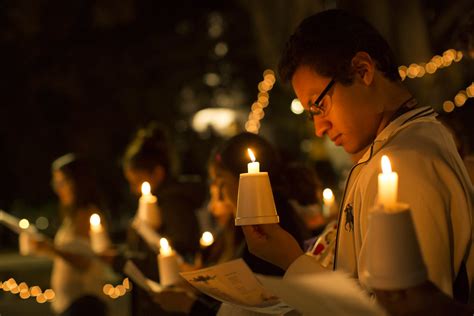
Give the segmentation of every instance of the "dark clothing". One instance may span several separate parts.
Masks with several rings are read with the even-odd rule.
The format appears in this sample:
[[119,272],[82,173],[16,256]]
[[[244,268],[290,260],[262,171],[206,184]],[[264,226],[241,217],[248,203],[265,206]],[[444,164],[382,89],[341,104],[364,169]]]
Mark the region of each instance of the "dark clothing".
[[59,315],[62,316],[81,316],[86,315],[103,316],[107,316],[107,307],[105,303],[101,300],[95,296],[87,295],[88,296],[83,296],[73,302],[64,312]]
[[[167,238],[171,246],[186,260],[191,261],[199,248],[199,228],[195,213],[194,211],[202,205],[205,195],[203,186],[196,183],[188,183],[173,181],[169,181],[161,185],[161,189],[154,193],[158,199],[158,204],[161,210],[162,224],[157,232],[163,237]],[[157,253],[149,247],[133,228],[130,227],[127,238],[127,245],[130,251],[136,254],[132,260],[143,273],[149,278],[155,281],[159,282],[159,277],[157,257]],[[137,316],[164,315],[183,315],[163,311],[160,306],[152,301],[150,295],[144,290],[135,285],[132,294],[132,315]]]

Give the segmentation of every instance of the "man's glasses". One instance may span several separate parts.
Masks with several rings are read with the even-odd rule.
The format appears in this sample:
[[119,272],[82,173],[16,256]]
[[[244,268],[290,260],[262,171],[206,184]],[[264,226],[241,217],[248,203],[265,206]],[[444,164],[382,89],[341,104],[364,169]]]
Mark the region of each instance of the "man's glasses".
[[314,120],[314,116],[324,116],[328,114],[329,108],[325,108],[322,104],[320,104],[323,99],[335,83],[336,82],[333,78],[325,88],[319,96],[314,103],[309,102],[308,107],[308,112],[309,118],[312,122]]

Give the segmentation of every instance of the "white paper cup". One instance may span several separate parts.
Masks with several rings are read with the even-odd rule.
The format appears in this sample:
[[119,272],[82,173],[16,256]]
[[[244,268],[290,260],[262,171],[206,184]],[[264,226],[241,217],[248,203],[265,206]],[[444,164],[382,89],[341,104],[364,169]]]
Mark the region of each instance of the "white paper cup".
[[160,280],[160,284],[165,287],[177,284],[182,279],[179,274],[178,257],[174,252],[173,254],[166,256],[159,254],[158,257],[158,264]]
[[240,175],[238,194],[237,209],[235,221],[235,226],[253,225],[279,223],[279,220],[274,201],[272,190],[267,172],[260,172],[258,173],[245,173]]
[[139,207],[137,212],[138,214],[138,218],[154,227],[161,227],[161,212],[158,206],[156,197],[141,197],[139,200]]
[[411,215],[410,209],[406,206],[399,205],[398,210],[386,212],[380,207],[376,208],[370,214],[368,231],[366,237],[366,259],[366,270],[362,272],[364,278],[369,286],[374,289],[387,290],[391,290],[402,289],[412,287],[420,284],[427,280],[427,271],[422,256]]

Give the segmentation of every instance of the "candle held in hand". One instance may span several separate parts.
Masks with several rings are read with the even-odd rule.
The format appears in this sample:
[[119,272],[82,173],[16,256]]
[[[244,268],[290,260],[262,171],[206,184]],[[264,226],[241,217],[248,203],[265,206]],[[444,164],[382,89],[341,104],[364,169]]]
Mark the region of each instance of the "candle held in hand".
[[259,173],[260,171],[260,166],[258,160],[257,162],[253,152],[249,147],[248,149],[248,153],[251,160],[250,164],[249,162],[248,165],[248,173]]
[[90,227],[92,232],[101,232],[103,229],[101,222],[100,216],[96,213],[95,213],[91,215],[90,220]]
[[213,234],[207,231],[203,233],[201,238],[200,241],[200,245],[203,247],[207,247],[213,244],[214,240]]
[[334,195],[331,189],[329,188],[327,188],[323,190],[323,215],[327,217],[331,214],[331,209],[334,203],[335,197],[334,199]]
[[141,188],[142,196],[151,196],[151,187],[149,183],[149,182],[146,181],[142,183]]
[[382,173],[378,175],[378,202],[385,207],[390,209],[395,207],[397,203],[398,187],[398,176],[396,172],[392,172],[392,170],[389,158],[385,155],[381,158],[382,169]]
[[139,200],[138,215],[138,219],[150,225],[155,228],[159,228],[161,225],[161,216],[160,211],[157,205],[157,197],[151,193],[151,187],[150,183],[145,181],[142,184],[141,188],[142,194]]
[[173,251],[169,244],[168,240],[165,238],[161,238],[160,241],[160,255],[165,256],[169,256],[173,254]]
[[176,253],[170,246],[166,238],[160,238],[160,253],[158,256],[158,264],[160,279],[160,283],[164,286],[168,286],[173,285],[177,283],[181,280],[179,273],[178,258]]
[[100,217],[97,213],[93,213],[90,218],[90,237],[91,247],[94,252],[99,253],[105,251],[109,246],[110,241],[109,240],[107,234],[102,226]]

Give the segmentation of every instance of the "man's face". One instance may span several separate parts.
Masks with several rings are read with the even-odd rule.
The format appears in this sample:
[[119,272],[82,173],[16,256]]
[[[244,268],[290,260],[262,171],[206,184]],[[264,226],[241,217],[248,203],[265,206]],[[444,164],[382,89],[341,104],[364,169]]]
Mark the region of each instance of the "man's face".
[[[337,81],[321,101],[320,105],[327,109],[326,114],[322,115],[315,115],[313,119],[315,127],[315,133],[318,137],[322,137],[325,133],[337,146],[343,146],[344,150],[351,154],[359,152],[372,143],[376,136],[381,119],[381,114],[377,112],[376,106],[371,105],[371,87],[364,82],[359,75],[356,75],[353,83],[346,87]],[[307,111],[310,104],[315,101],[331,80],[331,78],[323,77],[318,74],[308,66],[304,65],[298,67],[292,78],[292,86],[298,98]]]

